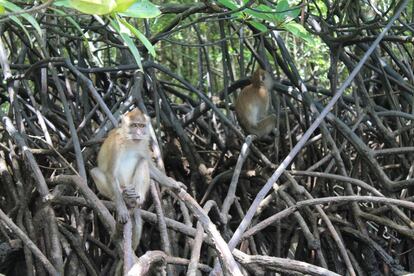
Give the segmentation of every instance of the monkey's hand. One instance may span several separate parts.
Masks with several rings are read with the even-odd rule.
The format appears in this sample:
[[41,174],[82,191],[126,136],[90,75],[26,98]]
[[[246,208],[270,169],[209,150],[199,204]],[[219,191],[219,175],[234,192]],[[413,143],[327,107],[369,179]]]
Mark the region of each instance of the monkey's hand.
[[140,196],[138,194],[135,190],[135,187],[128,187],[123,190],[122,195],[128,209],[132,209],[136,207],[137,207],[138,203],[137,203]]
[[117,209],[117,219],[118,223],[123,224],[125,224],[129,219],[129,213],[127,208],[125,204],[125,203],[122,202],[122,204],[118,204]]

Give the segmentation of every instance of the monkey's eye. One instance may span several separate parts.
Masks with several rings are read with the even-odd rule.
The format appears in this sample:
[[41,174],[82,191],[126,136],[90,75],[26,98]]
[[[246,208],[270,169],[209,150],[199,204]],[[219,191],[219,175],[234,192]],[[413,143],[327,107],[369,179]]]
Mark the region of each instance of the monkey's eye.
[[145,126],[145,124],[143,123],[133,123],[129,126],[136,128],[144,128]]

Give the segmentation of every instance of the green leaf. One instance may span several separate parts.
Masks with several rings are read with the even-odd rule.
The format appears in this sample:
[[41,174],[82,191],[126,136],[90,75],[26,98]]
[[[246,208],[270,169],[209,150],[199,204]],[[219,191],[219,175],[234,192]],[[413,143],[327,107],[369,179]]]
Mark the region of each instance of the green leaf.
[[[28,38],[29,43],[30,41],[30,46],[32,46],[32,40],[29,33],[24,25],[18,18],[19,17],[14,16],[10,16],[10,19],[16,23],[23,31]],[[4,6],[0,5],[0,14],[2,14],[6,12],[6,10]]]
[[299,7],[294,7],[296,8],[291,7],[291,9],[288,13],[290,14],[288,16],[293,19],[297,18],[301,12],[301,8]]
[[280,1],[279,1],[276,7],[276,11],[275,16],[279,22],[283,22],[284,21],[289,17],[292,19],[296,18],[300,13],[300,8],[298,7],[290,7],[288,1],[286,0],[282,0]]
[[120,22],[119,17],[115,15],[115,17],[111,19],[111,25],[119,34],[124,42],[130,50],[140,70],[144,70],[143,69],[141,61],[141,57],[138,50],[133,41],[130,37],[129,34],[129,29],[124,25]]
[[286,0],[281,0],[276,7],[276,9],[272,9],[272,8],[266,5],[261,4],[256,7],[252,9],[247,8],[244,12],[252,16],[253,18],[275,23],[276,26],[278,26],[284,22],[286,22],[288,18],[293,19],[297,17],[300,12],[300,8],[290,7]]
[[114,11],[117,12],[123,12],[127,10],[131,5],[137,1],[138,0],[116,0],[116,7]]
[[287,0],[281,0],[277,2],[276,11],[280,13],[284,13],[285,11],[289,9],[289,4]]
[[[31,24],[38,33],[40,37],[41,35],[42,37],[42,31],[39,24],[38,23],[35,19],[34,17],[27,13],[23,13],[18,16],[21,16]],[[4,7],[8,10],[12,11],[13,12],[21,11],[22,9],[16,5],[12,3],[5,0],[0,0],[0,6]]]
[[[274,19],[274,10],[268,6],[264,5],[260,5],[254,8],[256,10],[247,9],[243,11],[251,15],[256,18],[262,19],[268,21],[273,21]],[[254,11],[257,10],[259,11]],[[263,12],[258,12],[261,11]]]
[[132,5],[125,11],[120,14],[121,15],[126,17],[143,18],[152,18],[156,17],[161,14],[161,12],[158,7],[149,1],[147,0],[142,0],[144,1],[137,2]]
[[30,35],[28,31],[22,23],[18,18],[19,17],[14,16],[10,16],[10,19],[16,23],[16,24],[20,26],[20,27],[28,38],[29,43],[30,41],[30,45],[32,48],[33,44],[32,46],[32,40]]
[[227,0],[218,0],[219,3],[228,8],[231,10],[234,10],[239,8],[233,1]]
[[[32,46],[32,40],[29,33],[22,22],[17,18],[19,17],[14,16],[10,16],[10,19],[16,23],[23,31],[28,38],[28,42],[29,41],[31,45],[29,46]],[[0,14],[2,14],[6,12],[6,10],[4,6],[2,5],[0,5]]]
[[130,24],[124,19],[120,18],[120,22],[126,26],[143,44],[152,56],[156,57],[154,56],[156,55],[154,46],[151,43],[146,37],[145,35],[140,32],[140,31]]
[[62,7],[71,8],[72,8],[70,1],[71,0],[57,0],[53,2],[53,5]]
[[301,25],[293,21],[290,22],[283,25],[284,29],[285,29],[297,37],[298,37],[304,40],[310,44],[314,44],[315,42],[305,28]]
[[268,29],[264,24],[254,21],[249,21],[249,25],[250,24],[255,28],[259,30],[261,32],[267,32],[268,30]]
[[70,2],[71,7],[83,13],[87,14],[91,14],[102,15],[111,13],[116,7],[116,3],[115,0],[69,0]]
[[[314,14],[318,14],[318,16],[320,12],[323,17],[326,17],[328,13],[328,9],[324,1],[320,0],[316,0],[315,2],[309,3],[309,5],[308,7],[310,12]],[[413,9],[409,7],[410,4],[407,5],[407,10],[411,10]],[[414,1],[410,1],[411,5],[413,5]]]
[[4,102],[0,104],[0,109],[1,109],[3,113],[8,114],[10,107],[10,103],[8,102]]
[[[65,12],[61,10],[54,8],[49,8],[52,10],[61,15],[64,15],[64,19],[68,20],[68,22],[72,24],[80,33],[83,37],[84,35],[84,31],[83,33],[82,29],[78,23],[70,16]],[[64,1],[68,2],[67,0]],[[86,40],[86,37],[85,38]]]

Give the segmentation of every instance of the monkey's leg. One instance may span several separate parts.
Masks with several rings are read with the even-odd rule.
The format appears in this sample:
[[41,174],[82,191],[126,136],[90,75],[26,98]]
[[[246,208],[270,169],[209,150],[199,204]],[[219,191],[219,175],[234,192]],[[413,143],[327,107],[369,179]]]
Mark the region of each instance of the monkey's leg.
[[143,158],[138,163],[137,168],[134,174],[133,179],[133,184],[135,187],[135,192],[136,192],[138,196],[137,203],[138,201],[138,206],[141,207],[145,200],[150,186],[150,174],[148,162],[149,162],[147,159]]
[[128,190],[124,190],[124,196],[128,202],[133,202],[134,198],[136,204],[134,209],[130,211],[132,211],[131,217],[132,221],[132,247],[134,251],[137,247],[141,238],[143,223],[141,213],[139,208],[143,205],[147,193],[149,189],[150,181],[149,165],[147,159],[141,159],[137,165],[134,175],[132,179],[133,187],[128,187]]
[[100,169],[97,167],[94,168],[90,170],[90,174],[92,177],[98,189],[101,194],[108,198],[112,198],[112,189],[108,182],[109,182],[106,177],[105,173]]
[[122,224],[124,224],[128,221],[129,217],[129,213],[121,193],[120,185],[118,180],[112,177],[114,200],[116,206],[117,214],[117,221]]
[[254,132],[259,138],[268,134],[275,128],[276,122],[276,116],[273,114],[272,114],[259,121],[254,128]]
[[96,167],[89,171],[100,193],[109,198],[113,199],[115,203],[117,212],[117,219],[119,223],[123,224],[129,219],[128,211],[126,207],[120,191],[120,185],[118,180],[113,177],[107,178],[104,172],[97,167]]

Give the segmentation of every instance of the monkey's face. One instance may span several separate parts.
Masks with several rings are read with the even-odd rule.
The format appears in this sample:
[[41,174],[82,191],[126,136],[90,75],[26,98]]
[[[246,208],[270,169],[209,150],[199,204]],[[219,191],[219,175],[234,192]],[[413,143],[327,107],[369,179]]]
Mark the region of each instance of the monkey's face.
[[261,84],[263,84],[265,80],[266,76],[266,71],[265,71],[261,69],[259,69],[259,77]]
[[137,121],[135,122],[130,122],[128,129],[128,135],[129,139],[133,140],[137,140],[148,139],[148,132],[147,123],[144,121]]
[[255,87],[259,87],[263,86],[269,89],[272,87],[273,81],[270,73],[260,68],[256,68],[258,69],[253,73],[251,81],[253,86]]
[[122,127],[124,130],[124,132],[129,140],[138,140],[149,139],[149,131],[148,124],[149,120],[146,115],[139,110],[138,109],[134,109],[134,110],[124,115],[122,122]]
[[273,81],[271,75],[270,76],[269,72],[262,70],[260,80],[261,78],[261,86],[263,86],[267,88],[269,90],[271,90],[272,84],[273,86]]
[[267,87],[272,81],[271,75],[266,71],[262,70],[260,70],[260,85],[265,86]]

